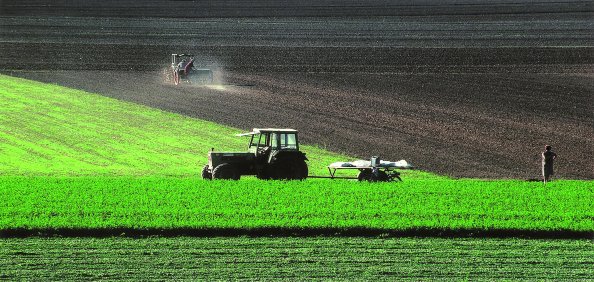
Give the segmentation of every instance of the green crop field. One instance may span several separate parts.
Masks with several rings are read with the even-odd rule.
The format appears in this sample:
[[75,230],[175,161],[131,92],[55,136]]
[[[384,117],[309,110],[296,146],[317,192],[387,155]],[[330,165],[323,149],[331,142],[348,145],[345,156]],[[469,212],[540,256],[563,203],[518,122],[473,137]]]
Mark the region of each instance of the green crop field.
[[194,238],[190,237],[133,239],[134,238],[46,238],[0,239],[0,280],[119,280],[123,278],[131,280],[266,280],[283,278],[291,281],[308,279],[335,280],[393,280],[397,279],[416,280],[507,280],[511,278],[523,280],[587,281],[594,277],[594,249],[588,240],[549,240],[441,238],[391,238],[387,239],[314,237],[310,238],[249,238],[245,237],[215,238]]
[[345,180],[265,181],[254,179],[239,181],[210,181],[193,178],[138,178],[78,177],[72,178],[0,177],[0,230],[20,229],[108,229],[112,228],[135,229],[188,229],[230,228],[234,229],[285,228],[307,229],[316,228],[404,230],[419,229],[441,229],[445,230],[474,229],[488,231],[501,230],[550,231],[594,231],[594,209],[592,188],[587,181],[572,181],[554,182],[545,187],[539,183],[514,181],[436,180],[419,180],[400,183],[361,183]]

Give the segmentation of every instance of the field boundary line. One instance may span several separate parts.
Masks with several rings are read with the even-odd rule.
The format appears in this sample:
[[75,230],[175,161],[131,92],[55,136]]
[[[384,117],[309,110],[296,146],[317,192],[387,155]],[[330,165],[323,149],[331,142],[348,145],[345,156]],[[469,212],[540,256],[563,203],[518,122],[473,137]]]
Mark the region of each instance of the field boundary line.
[[594,231],[556,230],[536,230],[502,229],[485,230],[477,229],[430,229],[424,228],[399,230],[364,228],[255,228],[251,229],[231,228],[182,228],[162,229],[158,228],[142,229],[118,228],[68,228],[46,229],[34,229],[14,228],[0,230],[0,238],[52,237],[129,237],[133,238],[154,236],[163,237],[239,237],[243,236],[252,237],[316,237],[320,236],[327,237],[379,237],[383,238],[398,237],[469,238],[512,238],[535,239],[594,239]]

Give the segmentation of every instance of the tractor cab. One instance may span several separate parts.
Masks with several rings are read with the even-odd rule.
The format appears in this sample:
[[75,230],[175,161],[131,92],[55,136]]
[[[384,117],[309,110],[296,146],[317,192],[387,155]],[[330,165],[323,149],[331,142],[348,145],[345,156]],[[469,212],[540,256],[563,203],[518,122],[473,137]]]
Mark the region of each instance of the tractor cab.
[[272,156],[277,155],[281,151],[299,151],[297,131],[293,129],[274,129],[270,128],[264,129],[259,129],[255,128],[252,132],[240,134],[237,136],[251,136],[250,142],[248,147],[248,151],[255,154],[256,158],[267,162]]

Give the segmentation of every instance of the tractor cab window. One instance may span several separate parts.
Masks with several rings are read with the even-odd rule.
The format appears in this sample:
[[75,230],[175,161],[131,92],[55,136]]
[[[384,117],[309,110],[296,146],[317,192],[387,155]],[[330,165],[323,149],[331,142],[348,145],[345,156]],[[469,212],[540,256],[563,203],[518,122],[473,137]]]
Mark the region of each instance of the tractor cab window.
[[271,133],[271,147],[275,149],[278,149],[278,134],[276,133]]
[[251,152],[253,149],[254,151],[258,149],[256,148],[261,148],[267,146],[268,146],[268,135],[266,134],[254,134],[256,135],[252,135],[249,148]]
[[279,149],[298,149],[297,141],[297,137],[295,133],[282,133],[277,135],[279,135],[278,141],[279,143]]

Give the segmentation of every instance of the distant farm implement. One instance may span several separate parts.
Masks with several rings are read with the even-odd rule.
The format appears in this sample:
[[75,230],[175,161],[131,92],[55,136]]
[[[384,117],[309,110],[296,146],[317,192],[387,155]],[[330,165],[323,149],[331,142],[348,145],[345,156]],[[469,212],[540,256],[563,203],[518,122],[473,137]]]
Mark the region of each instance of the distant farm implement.
[[[360,160],[349,162],[336,162],[329,165],[328,169],[330,176],[329,178],[339,178],[356,179],[360,181],[382,182],[393,181],[397,180],[402,181],[400,174],[396,169],[411,169],[414,167],[404,159],[396,162],[386,161],[380,160],[378,156],[373,156],[369,161],[365,160]],[[359,172],[356,178],[346,177],[339,177],[335,175],[338,170],[358,170]],[[326,177],[315,177],[318,178],[328,178]]]
[[210,68],[202,67],[196,67],[197,63],[193,54],[171,54],[171,66],[165,70],[165,74],[166,80],[176,85],[182,84],[196,84],[201,85],[213,83],[213,72]]
[[[214,148],[208,154],[208,164],[203,167],[201,176],[205,179],[226,179],[239,180],[242,175],[255,175],[258,179],[271,180],[303,180],[309,177],[314,178],[329,178],[356,179],[360,181],[383,182],[398,180],[402,181],[400,174],[396,169],[409,169],[413,167],[404,160],[396,162],[381,161],[378,157],[372,157],[370,161],[360,160],[352,162],[336,162],[329,165],[328,169],[330,176],[308,176],[307,155],[299,150],[298,134],[297,130],[291,129],[261,128],[254,128],[252,132],[244,133],[236,136],[251,136],[247,152],[215,152]],[[348,170],[346,169],[359,170],[357,177],[336,177],[337,170]]]

